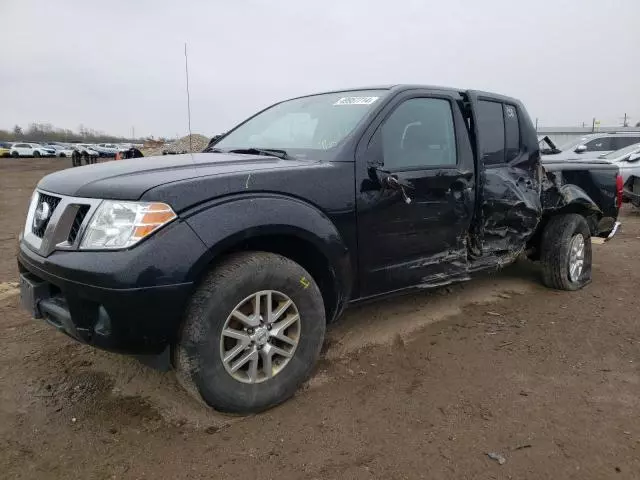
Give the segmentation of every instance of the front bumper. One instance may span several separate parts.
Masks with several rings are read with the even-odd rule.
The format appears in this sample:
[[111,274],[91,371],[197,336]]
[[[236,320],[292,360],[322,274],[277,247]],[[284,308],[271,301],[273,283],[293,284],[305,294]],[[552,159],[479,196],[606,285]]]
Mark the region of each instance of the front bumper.
[[158,355],[176,340],[184,310],[193,288],[190,271],[204,252],[204,246],[187,224],[176,222],[130,250],[106,252],[74,251],[56,251],[46,257],[37,254],[22,240],[20,244],[18,259],[23,306],[36,318],[42,318],[62,332],[81,342],[114,352],[137,355]]

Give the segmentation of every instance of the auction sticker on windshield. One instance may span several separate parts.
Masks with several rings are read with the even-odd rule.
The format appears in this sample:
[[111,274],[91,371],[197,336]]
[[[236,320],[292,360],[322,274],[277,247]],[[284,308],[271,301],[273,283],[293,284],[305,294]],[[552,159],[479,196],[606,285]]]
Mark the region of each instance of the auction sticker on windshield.
[[342,97],[332,105],[370,105],[374,103],[379,97],[375,96],[355,96],[351,97]]

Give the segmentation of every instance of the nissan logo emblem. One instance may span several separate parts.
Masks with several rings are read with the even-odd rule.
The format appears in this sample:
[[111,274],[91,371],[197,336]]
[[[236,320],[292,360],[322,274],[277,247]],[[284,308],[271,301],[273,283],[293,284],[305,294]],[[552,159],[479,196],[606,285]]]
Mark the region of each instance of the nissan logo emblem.
[[51,214],[51,209],[50,205],[46,202],[41,202],[38,206],[35,211],[33,224],[36,229],[41,229],[45,224],[49,218]]

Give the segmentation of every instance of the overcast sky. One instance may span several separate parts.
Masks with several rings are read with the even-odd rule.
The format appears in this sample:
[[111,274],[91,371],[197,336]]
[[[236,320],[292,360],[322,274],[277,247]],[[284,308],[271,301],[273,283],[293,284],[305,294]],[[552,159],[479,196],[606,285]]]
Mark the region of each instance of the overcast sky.
[[621,124],[625,111],[634,124],[640,120],[640,0],[517,1],[513,0],[273,0],[198,1],[176,0],[0,0],[2,63],[0,70],[0,129],[39,121],[75,130],[80,125],[115,134],[129,135],[134,125],[136,135],[183,136],[187,130],[183,43],[188,42],[193,132],[209,136],[225,130],[258,109],[280,99],[325,89],[391,83],[418,83],[490,90],[523,99],[532,118],[547,126],[589,124],[595,115],[604,125]]

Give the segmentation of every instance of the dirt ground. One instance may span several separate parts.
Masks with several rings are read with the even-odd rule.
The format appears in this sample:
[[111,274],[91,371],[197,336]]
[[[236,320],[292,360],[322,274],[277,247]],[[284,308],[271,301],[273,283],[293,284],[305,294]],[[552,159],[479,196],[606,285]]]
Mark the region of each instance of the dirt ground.
[[[640,212],[626,210],[620,235],[604,245],[594,245],[594,282],[580,292],[558,292],[540,287],[536,265],[523,261],[494,275],[482,276],[466,284],[360,306],[349,311],[339,324],[330,328],[323,357],[312,379],[291,401],[262,415],[229,418],[206,409],[182,391],[171,373],[154,372],[131,359],[82,346],[22,312],[17,302],[15,256],[16,244],[32,189],[44,174],[68,165],[66,160],[0,160],[0,478],[96,479],[147,478],[376,479],[640,479],[640,329],[638,324],[640,272]],[[486,456],[493,451],[507,459],[503,466]]]

